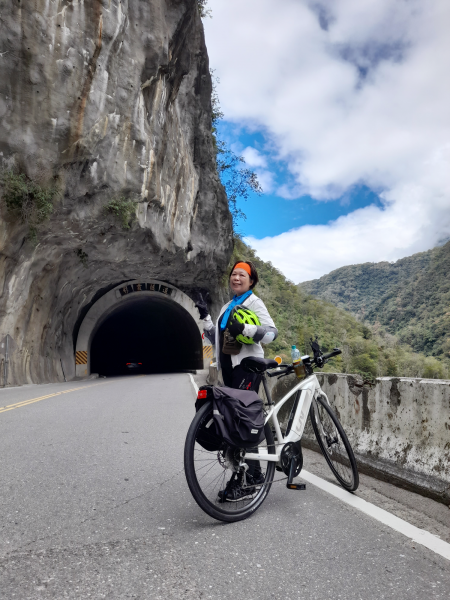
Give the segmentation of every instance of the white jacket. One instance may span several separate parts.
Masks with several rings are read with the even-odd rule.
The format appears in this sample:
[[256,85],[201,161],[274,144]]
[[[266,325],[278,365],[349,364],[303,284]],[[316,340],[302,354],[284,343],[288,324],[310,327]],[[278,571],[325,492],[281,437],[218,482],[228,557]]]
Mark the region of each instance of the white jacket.
[[[245,326],[243,334],[247,336],[255,338],[260,340],[252,344],[243,344],[239,354],[231,355],[231,360],[233,368],[237,366],[246,356],[255,356],[264,357],[264,352],[261,343],[269,343],[277,337],[278,332],[272,319],[263,301],[253,293],[241,304],[254,312],[259,318],[261,326],[247,325]],[[231,302],[231,301],[222,307],[215,326],[209,314],[204,320],[204,328],[205,334],[214,345],[220,339],[219,334],[219,324],[224,313]],[[220,349],[216,349],[217,367],[220,371]]]

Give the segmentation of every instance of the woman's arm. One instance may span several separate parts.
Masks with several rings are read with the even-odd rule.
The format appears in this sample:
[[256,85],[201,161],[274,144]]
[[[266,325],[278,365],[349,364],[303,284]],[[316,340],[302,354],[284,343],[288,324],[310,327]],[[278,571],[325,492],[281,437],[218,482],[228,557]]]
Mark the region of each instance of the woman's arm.
[[272,326],[268,326],[245,325],[244,328],[243,334],[247,337],[253,338],[254,342],[257,343],[267,344],[273,341],[278,335],[278,331],[276,327]]
[[203,327],[205,335],[210,342],[214,345],[215,345],[215,339],[216,329],[214,323],[213,323],[210,315],[208,314],[203,320]]
[[203,321],[203,325],[204,333],[208,340],[215,346],[215,327],[210,316],[208,307],[207,303],[203,299],[200,293],[200,297],[195,305],[199,312],[200,317]]
[[[260,343],[267,344],[273,341],[278,335],[278,331],[263,302],[260,298],[254,296],[252,297],[252,302],[244,302],[245,305],[257,315],[261,324],[260,326],[252,325],[244,325],[242,331],[237,331],[243,327],[236,322],[230,330],[231,335],[237,335],[241,333],[245,336],[253,339],[254,343]],[[236,329],[236,332],[231,331],[231,329]]]

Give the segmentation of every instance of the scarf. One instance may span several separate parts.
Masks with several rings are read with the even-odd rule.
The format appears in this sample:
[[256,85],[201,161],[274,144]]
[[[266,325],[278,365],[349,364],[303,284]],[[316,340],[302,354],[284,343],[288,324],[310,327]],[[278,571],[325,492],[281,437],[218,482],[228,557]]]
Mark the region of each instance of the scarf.
[[235,295],[223,315],[220,325],[220,328],[223,332],[226,328],[230,314],[235,306],[241,304],[253,293],[252,290],[249,290],[240,296]]

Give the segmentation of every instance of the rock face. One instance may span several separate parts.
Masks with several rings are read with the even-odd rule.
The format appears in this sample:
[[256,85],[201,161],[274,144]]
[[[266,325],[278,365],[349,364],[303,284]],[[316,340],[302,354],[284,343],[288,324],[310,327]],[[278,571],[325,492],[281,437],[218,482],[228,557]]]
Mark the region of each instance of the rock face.
[[[50,218],[40,228],[37,244],[28,238],[28,225],[10,214],[1,200],[0,247],[0,336],[10,334],[18,347],[12,358],[10,384],[62,380],[61,362],[68,378],[74,377],[74,344],[81,319],[96,299],[123,281],[153,278],[169,282],[192,296],[196,289],[209,290],[214,301],[217,284],[230,255],[232,226],[226,196],[217,175],[211,129],[211,80],[201,21],[195,0],[36,0],[32,3],[13,0],[3,5],[0,26],[0,148],[3,172],[15,169],[45,187],[56,181],[61,190]],[[136,219],[128,231],[117,220],[104,212],[107,202],[124,197],[136,200]]]

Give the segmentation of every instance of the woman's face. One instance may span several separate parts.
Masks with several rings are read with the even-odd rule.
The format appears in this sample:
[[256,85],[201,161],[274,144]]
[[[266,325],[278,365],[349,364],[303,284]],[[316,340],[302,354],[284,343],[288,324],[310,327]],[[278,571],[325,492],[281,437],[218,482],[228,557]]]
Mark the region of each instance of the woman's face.
[[230,286],[235,295],[241,295],[248,291],[253,283],[253,281],[245,270],[241,268],[235,268],[232,273],[230,277]]

